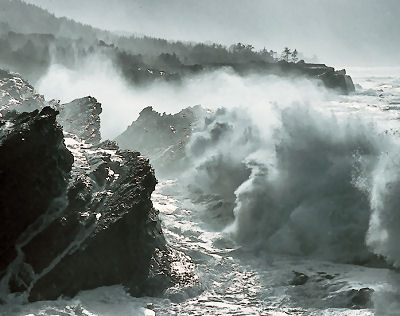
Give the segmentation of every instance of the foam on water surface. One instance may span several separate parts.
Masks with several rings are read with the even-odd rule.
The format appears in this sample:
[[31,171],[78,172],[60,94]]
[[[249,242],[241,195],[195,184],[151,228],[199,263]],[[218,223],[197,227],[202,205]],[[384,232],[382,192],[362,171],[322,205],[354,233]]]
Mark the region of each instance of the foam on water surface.
[[[213,219],[205,209],[207,204],[200,202],[195,203],[187,198],[185,189],[173,179],[160,182],[152,196],[154,206],[159,209],[165,236],[170,246],[181,251],[191,259],[186,262],[194,266],[198,281],[185,287],[169,289],[163,298],[131,298],[121,286],[105,287],[83,292],[71,299],[61,298],[56,301],[25,304],[8,304],[0,306],[0,316],[40,316],[61,315],[65,316],[154,315],[269,315],[273,316],[292,315],[353,316],[388,316],[397,306],[394,299],[384,293],[398,294],[400,281],[398,273],[385,268],[375,268],[334,262],[311,257],[269,252],[262,248],[257,252],[250,250],[233,238],[232,231],[216,229],[212,224]],[[333,115],[338,122],[345,121],[350,117],[372,123],[378,134],[398,135],[400,111],[395,105],[400,96],[400,73],[367,75],[359,70],[353,78],[356,84],[361,84],[355,94],[347,96],[327,95],[317,100],[321,103],[316,110],[323,115]],[[363,288],[374,290],[373,299],[377,309],[367,308],[361,309],[351,305],[352,295]],[[86,168],[85,154],[92,150],[66,135],[66,143],[69,149],[81,154],[75,164],[76,168]],[[300,285],[292,285],[297,273],[306,275],[307,281]],[[376,251],[389,252],[390,248],[377,245]],[[179,273],[188,267],[177,265],[172,268]],[[260,108],[249,115],[256,121]],[[382,214],[378,204],[375,210],[378,217]],[[386,185],[379,182],[375,192]],[[394,147],[399,140],[392,136]],[[286,236],[284,229],[278,237]],[[344,162],[339,159],[338,164]]]

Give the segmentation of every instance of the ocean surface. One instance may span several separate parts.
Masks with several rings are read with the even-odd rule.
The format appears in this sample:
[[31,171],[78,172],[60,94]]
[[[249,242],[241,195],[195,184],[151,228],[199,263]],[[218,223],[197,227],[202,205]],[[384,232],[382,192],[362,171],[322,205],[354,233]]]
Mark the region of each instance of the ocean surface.
[[[346,96],[327,92],[317,96],[317,105],[304,98],[294,102],[285,95],[286,87],[280,91],[287,106],[279,107],[279,95],[270,102],[268,109],[275,108],[273,116],[269,111],[250,111],[249,120],[242,121],[241,115],[224,114],[219,121],[231,123],[233,132],[221,139],[215,148],[210,145],[197,156],[192,168],[182,177],[161,179],[152,197],[154,205],[160,212],[165,236],[170,247],[183,251],[195,272],[196,278],[190,285],[170,289],[162,298],[132,298],[119,285],[80,292],[76,297],[27,304],[12,300],[0,307],[0,316],[67,315],[71,316],[148,315],[290,315],[339,316],[400,315],[400,273],[385,266],[385,262],[398,267],[400,263],[400,249],[398,245],[400,234],[400,202],[398,196],[400,185],[400,68],[349,68],[348,72],[356,85],[356,93]],[[245,164],[248,171],[242,180],[232,183],[229,173],[219,174],[220,167],[213,171],[228,191],[226,196],[233,201],[235,218],[222,219],[209,211],[211,198],[195,198],[187,189],[188,185],[212,186],[219,182],[210,182],[210,174],[204,175],[201,166],[210,166],[209,157],[216,155],[222,159],[229,158],[233,166]],[[258,137],[249,136],[242,142],[243,126],[256,125]],[[190,150],[196,150],[196,139],[206,139],[209,131],[205,127],[193,136]],[[370,259],[371,252],[381,258],[376,261]],[[220,142],[226,140],[232,142],[229,147]],[[188,268],[175,266],[176,272]],[[308,86],[304,85],[303,93],[307,95]],[[240,109],[232,108],[231,112],[237,114]],[[257,98],[265,97],[261,89]]]

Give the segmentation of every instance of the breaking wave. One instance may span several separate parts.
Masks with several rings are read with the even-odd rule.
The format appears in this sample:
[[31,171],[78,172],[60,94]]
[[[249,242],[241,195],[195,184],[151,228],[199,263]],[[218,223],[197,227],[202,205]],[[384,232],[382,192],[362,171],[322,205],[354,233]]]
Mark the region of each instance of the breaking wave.
[[205,119],[205,124],[194,133],[186,149],[186,155],[192,163],[183,177],[193,194],[208,204],[210,222],[217,218],[224,221],[225,231],[242,244],[257,250],[290,254],[313,256],[339,262],[364,264],[383,256],[389,264],[400,265],[400,254],[396,242],[400,236],[400,198],[397,193],[400,185],[400,153],[393,137],[381,132],[377,125],[353,115],[337,116],[319,106],[292,103],[283,107],[273,104],[265,107],[265,125],[260,117],[256,119],[251,110],[238,108],[217,110]]
[[[91,94],[98,96],[104,107],[102,121],[104,136],[114,137],[136,117],[140,109],[154,103],[160,111],[178,110],[184,105],[200,104],[213,110],[193,133],[185,149],[185,171],[178,176],[189,186],[191,197],[207,204],[206,219],[232,235],[238,242],[260,250],[315,256],[342,262],[367,262],[373,254],[386,258],[387,262],[396,266],[400,266],[400,251],[395,247],[400,235],[400,199],[397,194],[400,183],[400,172],[398,166],[400,151],[394,137],[381,132],[390,128],[393,135],[393,115],[381,110],[383,103],[393,103],[397,98],[397,75],[384,80],[386,85],[375,86],[378,81],[374,79],[361,81],[365,89],[359,89],[357,95],[346,98],[334,95],[309,80],[294,78],[284,80],[275,76],[250,76],[243,78],[226,69],[193,77],[177,85],[157,83],[142,90],[126,86],[115,72],[106,67],[93,67],[90,63],[80,70],[86,83],[96,82],[96,86],[86,86],[70,78],[79,78],[78,73],[69,73],[62,69],[55,69],[41,80],[39,90],[52,97],[50,91],[59,91],[50,84],[55,81],[62,90],[61,98],[68,99],[70,93]],[[92,69],[106,69],[100,74],[92,74]],[[382,92],[387,84],[391,87],[386,94]],[[102,92],[110,90],[114,92],[103,96]],[[42,87],[50,87],[48,92]],[[104,64],[101,60],[94,63]]]

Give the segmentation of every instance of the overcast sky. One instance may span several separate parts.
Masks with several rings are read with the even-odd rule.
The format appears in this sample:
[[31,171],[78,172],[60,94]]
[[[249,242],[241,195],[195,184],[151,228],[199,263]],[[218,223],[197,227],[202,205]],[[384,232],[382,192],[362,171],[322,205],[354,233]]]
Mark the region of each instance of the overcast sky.
[[264,47],[279,51],[285,46],[296,48],[307,56],[317,55],[321,61],[340,66],[363,64],[376,65],[389,64],[400,65],[400,0],[67,0],[26,0],[29,2],[45,8],[57,16],[68,16],[78,21],[109,30],[130,32],[177,40],[209,41],[227,44],[242,42],[252,44],[259,48]]

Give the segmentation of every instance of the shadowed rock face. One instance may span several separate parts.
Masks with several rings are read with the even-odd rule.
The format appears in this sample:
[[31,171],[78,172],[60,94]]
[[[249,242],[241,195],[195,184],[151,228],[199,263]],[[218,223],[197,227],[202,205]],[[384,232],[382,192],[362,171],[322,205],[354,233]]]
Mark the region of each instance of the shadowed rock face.
[[345,70],[340,70],[342,71],[327,71],[317,77],[319,79],[323,82],[326,87],[339,90],[341,92],[347,94],[355,91],[355,88],[351,77],[347,75],[346,74]]
[[[69,147],[79,152],[86,158],[70,187],[67,194],[68,205],[59,217],[35,237],[23,249],[25,256],[24,262],[31,267],[35,274],[30,281],[33,285],[29,300],[56,299],[59,295],[73,296],[83,289],[89,289],[104,285],[124,284],[137,296],[145,293],[150,260],[156,248],[163,249],[165,245],[157,212],[152,206],[150,196],[156,185],[154,173],[147,160],[137,152],[117,150],[112,144],[106,143],[93,147],[78,142]],[[36,281],[34,277],[55,264],[54,268]],[[15,277],[20,287],[23,283],[22,276],[27,274],[25,270]],[[61,257],[57,264],[54,259]],[[86,172],[80,172],[86,167]]]
[[73,157],[64,144],[62,129],[56,122],[57,111],[47,107],[40,111],[36,110],[30,113],[18,114],[12,111],[0,119],[0,233],[0,258],[0,271],[4,270],[7,265],[17,256],[14,246],[19,236],[36,220],[47,211],[52,201],[64,191],[67,185],[67,180],[73,161]]
[[305,74],[322,81],[324,85],[328,88],[334,89],[342,93],[346,94],[356,91],[351,77],[347,75],[345,69],[340,70],[336,70],[332,67],[329,67],[324,64],[312,64],[300,62],[291,66],[296,67],[300,69]]
[[[152,207],[151,196],[157,182],[149,161],[138,152],[119,149],[116,143],[108,141],[96,145],[100,140],[100,104],[92,97],[82,98],[62,106],[53,102],[52,106],[61,110],[59,120],[65,128],[64,133],[56,121],[58,112],[47,105],[43,98],[35,94],[33,89],[28,89],[33,97],[29,104],[31,108],[42,109],[27,113],[16,113],[24,98],[21,90],[27,83],[17,75],[7,74],[0,79],[10,97],[0,100],[1,117],[0,126],[0,218],[1,237],[0,285],[7,285],[11,292],[23,293],[30,301],[55,299],[61,296],[73,296],[80,291],[113,284],[124,284],[132,295],[159,295],[165,288],[174,283],[170,274],[170,255],[163,236],[157,210]],[[9,107],[10,99],[15,106]]]

